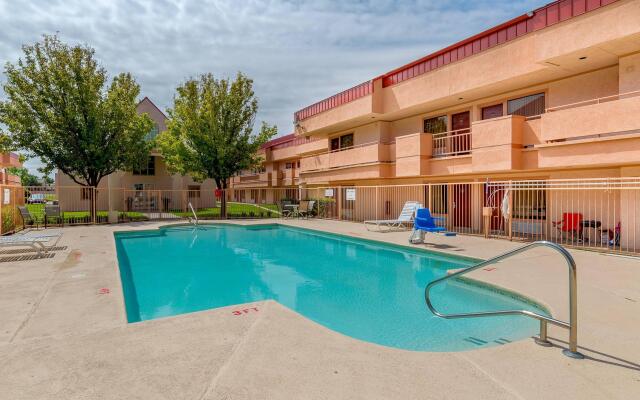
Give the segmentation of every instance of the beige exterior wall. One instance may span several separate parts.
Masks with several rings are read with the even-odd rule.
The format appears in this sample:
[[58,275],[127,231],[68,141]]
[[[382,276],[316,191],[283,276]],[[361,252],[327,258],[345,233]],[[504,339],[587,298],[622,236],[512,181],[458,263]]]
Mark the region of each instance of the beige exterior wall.
[[[348,133],[354,133],[354,148],[336,153],[328,152],[329,140],[315,144],[313,157],[307,143],[302,151],[293,146],[287,149],[287,158],[301,157],[301,184],[339,184],[365,179],[380,179],[389,184],[409,181],[426,181],[445,178],[452,181],[480,177],[484,179],[502,174],[536,174],[547,175],[564,170],[621,168],[640,164],[640,40],[640,1],[622,0],[599,9],[546,28],[394,85],[382,88],[381,79],[374,79],[374,94],[299,121],[299,134],[328,139]],[[469,111],[471,128],[469,152],[443,157],[434,154],[431,134],[423,132],[424,119],[436,116],[447,116],[450,131],[452,114]],[[535,118],[506,116],[508,100],[538,93],[544,93],[546,112]],[[363,173],[376,158],[367,143],[384,143],[394,150],[387,156],[378,156],[377,161],[387,163],[378,177]],[[504,117],[482,121],[482,108],[502,104]],[[623,96],[617,94],[635,91],[639,93]]]

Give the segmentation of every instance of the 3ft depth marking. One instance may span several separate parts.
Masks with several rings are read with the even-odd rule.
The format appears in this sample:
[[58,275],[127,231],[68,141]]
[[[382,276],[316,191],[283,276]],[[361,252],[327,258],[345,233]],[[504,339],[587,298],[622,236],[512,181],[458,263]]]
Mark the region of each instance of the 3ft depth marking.
[[233,311],[232,314],[238,316],[247,314],[252,313],[258,312],[260,310],[256,307],[252,307],[252,308],[245,309]]

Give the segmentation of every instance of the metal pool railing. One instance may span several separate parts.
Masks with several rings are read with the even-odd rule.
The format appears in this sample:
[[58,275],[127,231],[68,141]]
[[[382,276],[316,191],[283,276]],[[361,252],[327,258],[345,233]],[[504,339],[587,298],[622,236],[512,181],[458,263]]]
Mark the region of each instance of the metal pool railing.
[[[585,358],[577,349],[577,274],[575,261],[568,251],[558,244],[545,241],[537,241],[500,255],[470,267],[431,282],[425,287],[425,302],[430,311],[438,317],[449,319],[470,318],[513,315],[521,315],[540,320],[540,328],[539,337],[535,340],[539,344],[545,346],[552,346],[547,337],[547,322],[569,330],[569,348],[562,351],[566,356],[577,359]],[[488,265],[493,264],[536,247],[548,247],[559,252],[566,261],[569,271],[569,299],[570,317],[568,323],[560,320],[527,310],[508,310],[450,314],[441,313],[434,306],[430,297],[431,288],[448,280],[456,278]]]

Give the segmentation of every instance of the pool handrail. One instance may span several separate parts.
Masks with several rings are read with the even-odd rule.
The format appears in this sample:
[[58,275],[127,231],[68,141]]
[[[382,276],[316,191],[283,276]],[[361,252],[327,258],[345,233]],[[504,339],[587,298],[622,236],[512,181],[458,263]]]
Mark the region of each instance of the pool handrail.
[[188,206],[190,209],[193,215],[194,219],[192,221],[191,217],[188,218],[190,223],[195,224],[193,225],[198,226],[199,223],[197,215],[191,203],[192,202],[188,202]]
[[[577,277],[575,260],[567,250],[558,244],[547,241],[537,241],[525,245],[469,267],[430,282],[425,286],[425,302],[430,311],[438,317],[449,319],[512,315],[522,315],[540,320],[540,333],[535,343],[545,346],[552,346],[547,337],[547,322],[569,330],[569,349],[562,350],[567,357],[581,359],[585,357],[577,351]],[[570,314],[568,323],[554,318],[526,310],[511,310],[478,312],[468,313],[446,314],[437,311],[430,300],[430,291],[432,287],[450,279],[455,278],[491,264],[498,262],[510,257],[527,251],[536,247],[549,247],[557,251],[565,258],[569,271],[569,300]]]

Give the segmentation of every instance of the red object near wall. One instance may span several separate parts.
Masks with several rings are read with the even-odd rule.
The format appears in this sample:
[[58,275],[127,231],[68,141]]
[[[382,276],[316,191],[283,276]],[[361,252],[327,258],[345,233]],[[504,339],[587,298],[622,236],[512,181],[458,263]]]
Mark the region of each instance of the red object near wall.
[[215,189],[215,197],[219,199],[220,198],[222,197],[222,189]]

